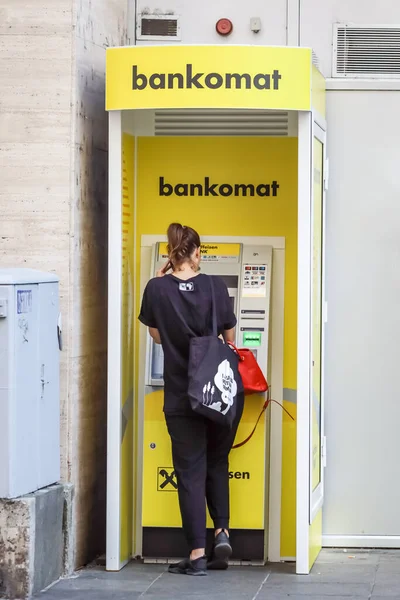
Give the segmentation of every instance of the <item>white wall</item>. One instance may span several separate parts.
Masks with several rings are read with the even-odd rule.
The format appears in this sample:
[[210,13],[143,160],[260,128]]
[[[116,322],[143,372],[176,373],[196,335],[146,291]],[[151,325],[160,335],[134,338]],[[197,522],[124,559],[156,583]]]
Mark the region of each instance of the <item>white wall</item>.
[[300,45],[313,47],[320,61],[320,68],[325,77],[331,77],[332,71],[332,58],[333,24],[347,22],[364,25],[380,25],[385,24],[400,25],[400,3],[392,0],[300,0]]
[[400,212],[400,120],[398,116],[400,92],[335,92],[328,93],[329,128],[328,149],[331,165],[331,172],[327,211],[327,295],[329,306],[326,346],[326,425],[328,465],[326,471],[326,499],[324,509],[324,534],[400,535],[398,501],[400,494],[398,467],[400,444],[398,429],[400,420],[398,347],[400,336],[400,238],[399,234]]
[[[327,210],[327,278],[328,320],[326,338],[326,401],[325,424],[327,440],[327,464],[323,530],[328,543],[339,543],[338,539],[329,536],[340,535],[345,546],[355,544],[355,535],[372,536],[399,535],[398,499],[400,490],[397,474],[400,443],[397,431],[400,414],[398,398],[398,340],[400,336],[400,319],[398,309],[400,303],[399,264],[400,181],[398,176],[400,161],[400,121],[398,114],[400,91],[378,91],[383,84],[376,79],[370,91],[355,90],[353,81],[344,82],[328,82],[328,87],[336,86],[337,90],[328,92],[327,114],[328,122],[328,151],[331,165]],[[400,25],[400,4],[391,0],[376,2],[372,0],[301,0],[300,44],[312,46],[318,55],[324,76],[331,77],[333,25],[336,21],[367,25]],[[380,545],[376,541],[364,541],[365,545]]]
[[[145,8],[149,8],[150,10],[159,9],[163,12],[170,8],[176,14],[181,15],[181,22],[182,44],[245,44],[286,45],[286,0],[277,0],[273,2],[267,2],[263,0],[247,0],[246,2],[229,0],[202,0],[197,2],[186,0],[138,0],[137,9],[139,13]],[[221,18],[229,18],[233,23],[233,33],[226,37],[220,36],[215,29],[216,22]],[[250,17],[261,17],[262,29],[257,35],[250,30]],[[138,41],[137,45],[150,43]]]

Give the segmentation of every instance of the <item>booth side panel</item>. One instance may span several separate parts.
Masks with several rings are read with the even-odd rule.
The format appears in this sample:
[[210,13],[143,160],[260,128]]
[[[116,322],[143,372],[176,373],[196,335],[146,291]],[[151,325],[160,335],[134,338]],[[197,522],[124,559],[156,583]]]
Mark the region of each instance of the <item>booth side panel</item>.
[[311,284],[311,186],[312,164],[310,159],[312,155],[312,113],[299,113],[298,128],[298,269],[297,302],[298,312],[297,335],[297,427],[296,454],[296,574],[308,574],[309,570],[310,478],[310,374]]
[[286,239],[285,295],[284,332],[284,380],[283,399],[284,407],[294,419],[294,422],[285,412],[283,416],[282,429],[282,485],[281,508],[281,558],[293,558],[296,554],[296,437],[297,415],[297,190],[298,182],[297,171],[298,151],[296,138],[291,156],[287,158],[288,162],[287,174],[293,187],[293,196],[291,210],[287,217],[291,220],[290,227],[290,235]]
[[322,546],[322,509],[320,509],[309,528],[309,567],[310,572],[321,550]]
[[121,313],[122,317],[121,336],[121,354],[122,358],[121,373],[121,514],[120,550],[122,563],[131,558],[132,554],[133,504],[133,437],[134,433],[133,412],[133,391],[134,379],[133,375],[134,357],[134,295],[133,291],[134,261],[134,137],[123,133],[122,142],[122,192],[121,196],[122,230],[122,302]]
[[322,418],[323,412],[322,395],[322,285],[323,265],[322,261],[323,237],[323,202],[324,192],[323,188],[324,152],[324,147],[321,141],[314,137],[313,142],[312,215],[312,248],[311,281],[312,287],[311,310],[311,362],[310,437],[310,503],[309,562],[310,570],[322,547],[322,509],[316,513],[317,508],[314,509],[314,498],[323,492],[323,464],[321,452],[322,446]]
[[[294,419],[294,422],[285,412],[283,416],[282,431],[282,484],[281,507],[281,558],[288,559],[293,559],[296,555],[296,452],[297,418],[296,389],[290,388],[284,388],[284,395],[291,395],[294,397],[289,401],[284,399],[284,406]],[[295,329],[293,335],[295,336]]]
[[325,118],[326,114],[326,94],[325,89],[326,87],[325,78],[314,65],[312,68],[312,99],[311,97],[312,108],[318,112],[321,117]]

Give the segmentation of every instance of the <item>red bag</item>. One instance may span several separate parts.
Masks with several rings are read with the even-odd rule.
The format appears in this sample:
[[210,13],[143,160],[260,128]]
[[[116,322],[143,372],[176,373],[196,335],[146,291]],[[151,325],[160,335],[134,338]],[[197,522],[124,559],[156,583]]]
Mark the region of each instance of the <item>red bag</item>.
[[[237,349],[231,342],[227,342],[231,347],[240,357],[239,366],[239,372],[241,376],[245,393],[247,394],[262,393],[267,391],[269,392],[269,386],[258,364],[254,355],[250,350],[245,348],[241,349]],[[261,418],[271,402],[278,404],[294,422],[293,416],[287,411],[285,407],[278,402],[269,398],[269,393],[268,394],[257,420],[251,432],[243,441],[232,446],[232,449],[240,448],[249,442],[253,436],[261,419]]]
[[239,372],[241,376],[244,388],[245,394],[262,393],[268,391],[268,384],[262,372],[252,351],[246,348],[238,349],[231,343],[228,343],[238,355],[240,359],[239,366]]

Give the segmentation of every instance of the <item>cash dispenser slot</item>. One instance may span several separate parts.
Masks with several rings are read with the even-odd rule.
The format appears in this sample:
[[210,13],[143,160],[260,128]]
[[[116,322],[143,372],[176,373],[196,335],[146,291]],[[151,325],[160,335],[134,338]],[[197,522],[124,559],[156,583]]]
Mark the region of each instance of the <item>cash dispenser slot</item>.
[[243,309],[240,311],[241,315],[241,319],[244,320],[263,320],[265,317],[266,311],[263,309]]

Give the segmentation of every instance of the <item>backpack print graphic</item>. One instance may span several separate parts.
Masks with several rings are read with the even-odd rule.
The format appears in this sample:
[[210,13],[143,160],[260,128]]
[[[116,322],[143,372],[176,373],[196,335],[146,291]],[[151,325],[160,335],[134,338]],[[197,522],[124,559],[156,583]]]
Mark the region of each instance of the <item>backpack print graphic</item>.
[[[214,377],[214,385],[209,382],[203,386],[203,405],[219,412],[225,416],[233,405],[234,399],[237,393],[237,384],[234,378],[234,373],[227,358],[219,364],[217,373]],[[220,391],[220,395],[222,402],[215,398],[215,387]]]

